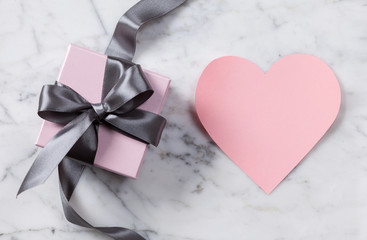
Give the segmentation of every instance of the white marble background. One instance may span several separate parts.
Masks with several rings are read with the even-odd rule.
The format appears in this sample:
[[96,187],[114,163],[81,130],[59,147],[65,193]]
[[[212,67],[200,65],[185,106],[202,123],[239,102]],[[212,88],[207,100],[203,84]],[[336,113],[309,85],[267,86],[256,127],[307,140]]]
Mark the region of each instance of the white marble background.
[[[150,240],[222,240],[233,239],[288,240],[301,239],[324,240],[367,239],[367,122],[367,0],[190,0],[183,7],[163,19],[147,27],[139,34],[138,50],[135,60],[146,68],[173,78],[171,89],[163,114],[169,121],[159,148],[150,148],[137,180],[126,179],[100,170],[87,171],[79,185],[73,203],[82,215],[97,225],[117,225],[133,228]],[[0,0],[0,240],[87,239],[109,239],[93,231],[69,224],[64,218],[58,193],[56,173],[42,186],[27,192],[15,200],[15,195],[21,181],[38,151],[33,144],[41,122],[36,113],[41,85],[55,81],[69,42],[103,52],[120,15],[138,0]],[[306,53],[316,55],[328,63],[335,72],[341,84],[343,101],[339,117],[325,137],[269,197],[260,189],[212,143],[197,121],[194,108],[194,90],[201,72],[212,59],[226,55],[235,55],[248,58],[266,70],[280,57],[293,53]]]

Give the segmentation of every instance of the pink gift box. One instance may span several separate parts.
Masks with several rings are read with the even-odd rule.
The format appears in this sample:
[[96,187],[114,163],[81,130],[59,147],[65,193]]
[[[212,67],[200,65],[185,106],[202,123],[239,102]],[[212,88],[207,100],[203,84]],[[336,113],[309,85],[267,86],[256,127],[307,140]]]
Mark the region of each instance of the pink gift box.
[[[68,49],[63,65],[58,77],[58,81],[72,88],[87,100],[92,103],[98,103],[101,99],[102,89],[107,56],[71,44]],[[98,135],[98,147],[94,163],[95,166],[102,168],[121,175],[136,178],[137,174],[142,162],[145,152],[147,148],[147,144],[141,142],[128,137],[107,127],[102,124],[99,128]],[[146,70],[143,70],[146,77],[154,91],[154,95],[138,108],[158,114],[161,112],[167,93],[170,82],[168,78]],[[36,146],[44,147],[47,143],[63,126],[47,121],[43,121],[39,135],[36,141]]]

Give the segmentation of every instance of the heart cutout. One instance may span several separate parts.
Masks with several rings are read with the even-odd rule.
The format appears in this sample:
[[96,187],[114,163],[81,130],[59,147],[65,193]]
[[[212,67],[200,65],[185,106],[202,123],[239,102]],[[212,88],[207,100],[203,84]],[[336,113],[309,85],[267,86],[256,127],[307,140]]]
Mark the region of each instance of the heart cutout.
[[316,57],[304,54],[294,54],[279,59],[266,74],[256,65],[250,61],[239,57],[224,57],[214,60],[206,67],[199,80],[196,91],[195,104],[199,119],[210,136],[228,157],[234,161],[244,172],[268,194],[280,183],[317,143],[333,123],[339,111],[341,97],[339,84],[333,72],[323,61]]

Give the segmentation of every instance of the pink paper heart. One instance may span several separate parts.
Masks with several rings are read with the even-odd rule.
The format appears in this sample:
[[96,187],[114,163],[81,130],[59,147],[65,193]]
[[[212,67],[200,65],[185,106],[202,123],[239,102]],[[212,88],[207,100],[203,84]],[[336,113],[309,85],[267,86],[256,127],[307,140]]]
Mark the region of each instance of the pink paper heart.
[[256,183],[268,194],[273,190],[306,155],[322,137],[334,121],[338,113],[341,99],[340,87],[332,70],[321,60],[313,56],[302,54],[293,54],[285,57],[276,62],[266,74],[258,66],[248,60],[238,57],[222,57],[211,62],[205,69],[201,76],[197,86],[195,103],[199,119],[211,137],[223,151],[230,158]]

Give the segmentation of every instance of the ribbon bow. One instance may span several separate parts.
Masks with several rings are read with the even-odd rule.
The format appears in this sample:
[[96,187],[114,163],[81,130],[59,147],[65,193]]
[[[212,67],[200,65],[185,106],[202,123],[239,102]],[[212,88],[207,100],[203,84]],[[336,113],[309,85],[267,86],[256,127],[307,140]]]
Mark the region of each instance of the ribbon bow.
[[[36,186],[45,182],[50,175],[63,159],[67,155],[72,158],[87,163],[92,163],[97,149],[98,139],[97,137],[98,125],[102,123],[107,125],[120,133],[127,135],[143,142],[157,146],[166,121],[162,116],[144,110],[136,109],[154,93],[145,78],[139,65],[133,65],[124,71],[123,75],[103,99],[101,103],[95,104],[90,103],[75,91],[67,86],[57,82],[53,85],[46,85],[42,88],[38,113],[41,118],[53,122],[67,125],[55,135],[38,156],[34,163],[27,174],[19,190],[19,194],[28,189]],[[78,144],[71,150],[79,139]],[[82,140],[87,138],[87,142]],[[41,167],[42,171],[38,172]]]

